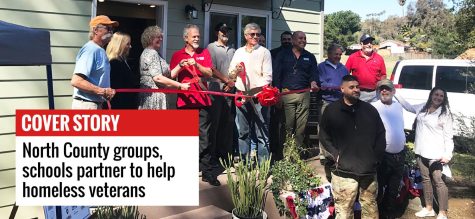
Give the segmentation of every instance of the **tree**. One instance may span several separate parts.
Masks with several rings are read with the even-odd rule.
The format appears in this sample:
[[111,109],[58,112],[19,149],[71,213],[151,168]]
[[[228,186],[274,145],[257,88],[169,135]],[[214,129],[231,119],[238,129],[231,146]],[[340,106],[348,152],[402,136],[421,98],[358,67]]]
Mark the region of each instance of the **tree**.
[[407,12],[408,26],[403,28],[405,37],[409,36],[409,41],[416,49],[431,52],[440,55],[445,55],[449,57],[458,55],[462,50],[460,38],[452,29],[455,25],[455,17],[453,11],[447,8],[443,1],[444,0],[418,0],[415,4],[408,5]]
[[332,43],[337,43],[345,48],[353,43],[357,42],[357,38],[355,38],[352,34],[360,30],[361,30],[360,21],[361,20],[358,14],[348,10],[349,11],[340,11],[326,15],[324,19],[324,40],[325,44],[324,47],[326,48]]
[[464,49],[472,48],[475,47],[475,0],[465,0],[457,3],[460,7],[455,16],[455,29],[462,40],[463,38],[465,42]]

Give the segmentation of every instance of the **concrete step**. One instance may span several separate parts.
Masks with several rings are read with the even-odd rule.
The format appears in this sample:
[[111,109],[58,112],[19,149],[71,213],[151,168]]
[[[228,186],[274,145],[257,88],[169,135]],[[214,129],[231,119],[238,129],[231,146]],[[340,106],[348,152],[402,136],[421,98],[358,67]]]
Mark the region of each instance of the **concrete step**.
[[193,210],[178,214],[162,218],[165,219],[228,219],[232,217],[232,214],[229,212],[219,208],[213,205],[209,205],[209,206],[204,207]]

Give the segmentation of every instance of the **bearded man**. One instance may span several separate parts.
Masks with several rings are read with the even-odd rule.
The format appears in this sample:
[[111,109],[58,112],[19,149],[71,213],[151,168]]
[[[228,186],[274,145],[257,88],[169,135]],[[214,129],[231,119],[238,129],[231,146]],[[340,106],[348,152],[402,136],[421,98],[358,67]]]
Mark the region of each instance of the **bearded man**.
[[115,90],[110,87],[110,64],[105,51],[104,47],[112,39],[113,28],[120,24],[116,21],[111,21],[108,16],[100,15],[91,20],[89,24],[90,28],[89,36],[90,40],[80,49],[76,58],[76,63],[73,76],[72,75],[71,84],[74,88],[73,95],[72,109],[101,109],[104,101],[112,99],[115,94]]

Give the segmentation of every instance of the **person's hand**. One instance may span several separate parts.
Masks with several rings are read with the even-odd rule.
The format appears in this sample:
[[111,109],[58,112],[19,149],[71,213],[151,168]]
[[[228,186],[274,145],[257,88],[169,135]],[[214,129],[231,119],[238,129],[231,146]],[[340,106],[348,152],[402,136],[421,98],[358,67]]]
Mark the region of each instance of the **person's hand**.
[[316,89],[317,90],[312,90],[312,92],[318,92],[320,89],[315,81],[312,81],[311,83],[311,87],[312,89]]
[[107,100],[111,100],[115,95],[116,93],[115,89],[109,88],[104,88],[102,96]]
[[197,64],[194,58],[191,58],[187,59],[188,66],[189,65],[196,65]]
[[236,66],[236,72],[238,73],[242,72],[244,68],[243,67],[239,62]]
[[190,86],[190,83],[180,83],[179,87],[178,88],[178,89],[183,90],[188,90]]
[[447,158],[443,157],[440,159],[440,163],[445,164],[449,163],[450,160]]
[[179,66],[181,67],[183,67],[189,64],[188,63],[187,61],[189,60],[185,59],[182,59],[181,61],[180,59]]
[[229,80],[226,84],[226,85],[223,89],[224,92],[228,92],[232,90],[233,87],[234,89],[235,83],[235,82],[231,80]]

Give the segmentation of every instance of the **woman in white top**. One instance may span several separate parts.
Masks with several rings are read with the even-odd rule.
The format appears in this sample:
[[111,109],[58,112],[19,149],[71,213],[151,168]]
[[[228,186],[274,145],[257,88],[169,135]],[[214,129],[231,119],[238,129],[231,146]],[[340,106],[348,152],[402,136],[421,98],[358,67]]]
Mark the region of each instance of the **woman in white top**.
[[[140,58],[140,88],[146,89],[169,88],[175,88],[183,90],[188,90],[189,86],[189,83],[180,83],[169,78],[171,74],[177,74],[186,63],[186,60],[181,60],[179,65],[173,69],[170,69],[168,64],[160,55],[158,51],[161,47],[163,37],[161,28],[157,26],[150,26],[145,29],[141,37],[141,42],[144,49]],[[152,93],[139,93],[139,109],[166,109],[166,97],[165,93],[156,92]]]
[[448,190],[442,178],[442,171],[443,165],[447,164],[451,159],[454,146],[453,137],[453,120],[446,91],[439,87],[435,87],[431,90],[427,103],[413,106],[406,102],[403,98],[396,94],[398,100],[406,110],[417,114],[416,119],[415,151],[417,158],[417,162],[420,169],[423,180],[423,186],[425,203],[425,207],[414,215],[418,217],[435,216],[435,213],[432,207],[433,193],[432,185],[435,185],[438,198],[439,212],[437,219],[442,219],[447,218],[446,212],[448,208]]

